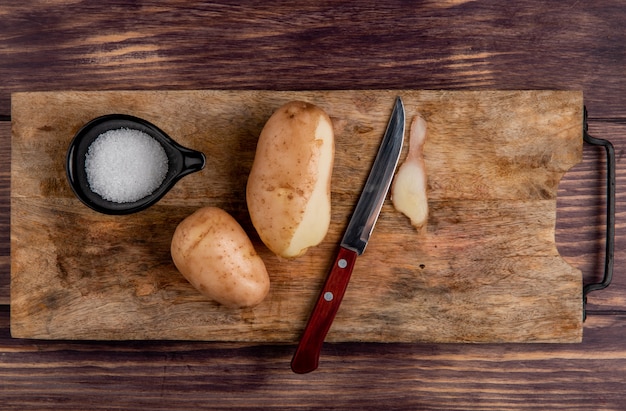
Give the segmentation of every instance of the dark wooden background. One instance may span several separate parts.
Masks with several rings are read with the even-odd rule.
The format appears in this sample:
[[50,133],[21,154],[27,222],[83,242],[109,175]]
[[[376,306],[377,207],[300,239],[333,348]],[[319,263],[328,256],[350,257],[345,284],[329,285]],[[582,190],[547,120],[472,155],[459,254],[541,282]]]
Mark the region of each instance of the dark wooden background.
[[[625,203],[623,155],[626,139],[626,3],[620,0],[576,1],[523,0],[514,2],[488,1],[265,1],[223,2],[157,1],[3,0],[0,9],[0,409],[143,409],[160,410],[212,408],[355,409],[495,410],[514,409],[618,410],[626,408],[626,279],[624,275],[626,227],[623,221]],[[9,329],[10,257],[10,94],[17,91],[144,89],[367,89],[551,89],[584,90],[591,134],[614,142],[617,159],[617,228],[614,282],[608,289],[590,294],[583,344],[563,345],[325,344],[320,370],[308,375],[293,375],[288,366],[295,347],[201,342],[76,342],[12,340]],[[604,155],[602,149],[584,146],[584,161],[565,176],[559,189],[556,242],[564,258],[584,272],[585,282],[598,281],[602,273],[604,242]]]

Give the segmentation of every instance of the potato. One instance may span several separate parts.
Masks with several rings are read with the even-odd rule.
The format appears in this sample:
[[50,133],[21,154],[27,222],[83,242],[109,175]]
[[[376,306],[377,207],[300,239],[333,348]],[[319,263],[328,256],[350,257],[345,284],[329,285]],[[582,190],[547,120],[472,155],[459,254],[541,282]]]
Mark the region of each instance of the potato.
[[214,207],[203,207],[184,219],[177,227],[171,241],[171,255],[175,265],[184,277],[202,294],[228,307],[252,307],[258,304],[268,295],[270,280],[264,262],[256,252],[252,243],[246,233],[236,220],[224,210]]
[[331,180],[334,158],[334,134],[331,119],[322,109],[310,103],[299,101],[292,101],[278,108],[267,121],[259,136],[254,161],[248,178],[246,197],[251,220],[262,241],[273,252],[280,257],[293,258],[303,255],[310,247],[318,245],[325,237],[330,224],[331,209]]

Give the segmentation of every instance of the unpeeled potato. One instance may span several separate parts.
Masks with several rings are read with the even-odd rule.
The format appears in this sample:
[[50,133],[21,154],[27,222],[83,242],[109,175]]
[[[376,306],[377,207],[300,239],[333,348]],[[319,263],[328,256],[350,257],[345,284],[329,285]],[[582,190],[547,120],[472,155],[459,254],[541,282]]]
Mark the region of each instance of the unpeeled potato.
[[270,285],[270,280],[264,262],[256,252],[252,243],[246,233],[236,220],[224,210],[214,207],[203,207],[184,219],[177,227],[171,241],[171,255],[175,265],[184,277],[199,291],[204,295],[226,306],[239,308],[252,307],[261,303],[268,293]]
[[325,237],[329,227],[331,212],[331,179],[334,160],[334,134],[331,120],[324,110],[310,103],[299,101],[292,101],[278,108],[267,121],[260,134],[253,164],[248,178],[246,196],[248,208],[252,222],[260,237],[267,247],[277,255],[286,258],[294,258],[302,255],[311,247],[319,244]]

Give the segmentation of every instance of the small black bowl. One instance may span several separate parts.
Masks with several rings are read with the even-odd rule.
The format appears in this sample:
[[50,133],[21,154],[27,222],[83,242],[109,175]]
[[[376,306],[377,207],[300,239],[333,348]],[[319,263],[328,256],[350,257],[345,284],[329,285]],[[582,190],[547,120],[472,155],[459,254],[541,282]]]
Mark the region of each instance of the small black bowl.
[[[161,130],[147,121],[133,116],[121,114],[113,114],[95,118],[80,129],[73,139],[68,149],[66,159],[66,172],[71,188],[79,199],[86,205],[94,210],[105,214],[118,215],[129,214],[144,210],[158,201],[184,176],[204,168],[206,159],[203,153],[183,147],[177,143]],[[122,128],[127,128],[141,131],[149,135],[161,144],[168,158],[168,171],[161,185],[151,194],[137,201],[124,203],[119,203],[106,200],[98,194],[91,191],[87,178],[85,167],[86,155],[90,146],[96,138],[107,131]]]

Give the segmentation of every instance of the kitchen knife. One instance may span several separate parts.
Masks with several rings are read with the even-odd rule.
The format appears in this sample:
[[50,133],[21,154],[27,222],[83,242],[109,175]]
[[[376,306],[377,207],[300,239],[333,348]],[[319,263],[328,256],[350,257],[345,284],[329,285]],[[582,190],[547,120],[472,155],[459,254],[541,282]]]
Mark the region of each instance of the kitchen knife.
[[317,368],[322,345],[340,305],[349,281],[357,257],[364,252],[388,192],[399,158],[403,144],[405,128],[405,115],[403,103],[400,97],[397,97],[390,119],[369,175],[340,244],[339,251],[322,289],[312,313],[305,328],[291,363],[292,370],[296,373],[309,373]]

